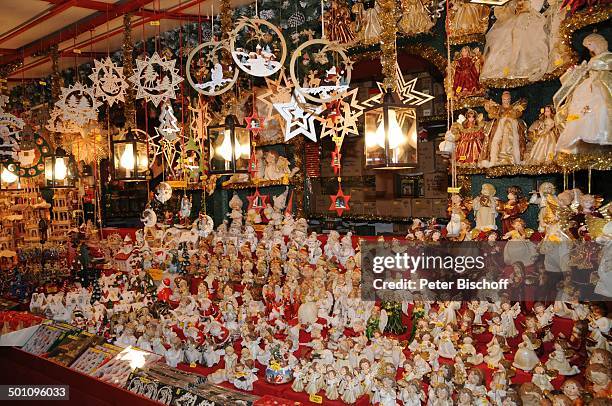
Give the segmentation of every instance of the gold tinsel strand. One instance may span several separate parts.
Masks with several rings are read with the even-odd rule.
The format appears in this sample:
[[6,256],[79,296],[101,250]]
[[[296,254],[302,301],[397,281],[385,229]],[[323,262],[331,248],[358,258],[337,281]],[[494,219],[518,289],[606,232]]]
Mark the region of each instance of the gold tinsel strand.
[[[123,43],[122,47],[123,51],[123,72],[125,77],[129,77],[133,75],[134,70],[133,53],[132,33],[131,22],[131,14],[125,14],[123,23],[124,27]],[[135,117],[135,96],[133,87],[130,85],[127,90],[125,96],[124,110],[125,124],[125,128],[136,128]]]
[[230,34],[233,29],[233,11],[231,7],[231,3],[230,0],[221,0],[220,7],[220,16],[221,24],[222,40],[229,39]]
[[382,72],[384,76],[384,87],[389,91],[395,90],[397,81],[396,72],[397,57],[396,40],[396,7],[395,0],[382,0],[380,3],[380,16],[382,23],[382,32],[380,36],[381,52],[381,58]]

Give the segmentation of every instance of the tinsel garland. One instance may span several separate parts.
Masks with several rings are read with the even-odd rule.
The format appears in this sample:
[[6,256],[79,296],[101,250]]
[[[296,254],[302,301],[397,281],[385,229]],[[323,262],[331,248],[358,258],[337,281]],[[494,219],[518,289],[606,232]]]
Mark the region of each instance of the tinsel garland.
[[[123,73],[125,77],[132,77],[134,70],[132,33],[131,20],[131,14],[126,14],[123,21],[124,31],[122,48],[123,54]],[[136,128],[135,117],[135,96],[133,87],[129,86],[126,92],[125,97],[124,108],[125,128]]]
[[[429,62],[436,67],[441,74],[445,75],[447,62],[445,57],[435,48],[429,45],[424,44],[411,45],[406,45],[401,47],[402,53],[415,55],[419,56]],[[374,49],[367,51],[353,53],[353,48],[349,53],[352,60],[356,62],[376,59],[381,58],[382,60],[382,53],[380,49]]]
[[396,42],[396,7],[395,0],[382,0],[380,3],[380,17],[382,24],[382,32],[380,36],[381,52],[380,59],[382,67],[382,71],[384,78],[384,87],[389,91],[395,90],[397,78],[396,75],[397,55]]
[[220,5],[220,14],[221,26],[222,38],[223,40],[228,39],[230,34],[233,29],[233,11],[231,5],[231,0],[221,0]]

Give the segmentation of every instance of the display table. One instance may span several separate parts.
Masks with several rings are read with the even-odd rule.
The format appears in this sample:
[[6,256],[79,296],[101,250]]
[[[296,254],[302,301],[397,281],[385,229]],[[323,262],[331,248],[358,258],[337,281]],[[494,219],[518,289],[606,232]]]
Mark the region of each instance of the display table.
[[[4,385],[16,384],[23,385],[69,385],[70,404],[92,406],[115,405],[146,406],[161,404],[116,386],[101,381],[45,359],[12,347],[1,347],[0,352],[0,358],[2,362],[2,368],[0,368],[0,381]],[[20,401],[19,405],[36,404],[41,405],[40,401]]]

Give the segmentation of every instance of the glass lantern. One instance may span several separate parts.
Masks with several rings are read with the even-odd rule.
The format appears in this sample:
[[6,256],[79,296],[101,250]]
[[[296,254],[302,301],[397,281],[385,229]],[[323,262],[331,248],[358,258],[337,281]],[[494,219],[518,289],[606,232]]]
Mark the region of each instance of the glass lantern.
[[211,126],[207,127],[207,132],[209,143],[209,172],[212,174],[221,174],[248,173],[249,163],[251,156],[251,135],[249,130],[243,125],[239,125],[237,118],[233,115],[228,115],[223,125]]
[[365,146],[364,150],[366,167],[374,169],[398,169],[413,168],[417,166],[417,123],[416,110],[403,104],[395,92],[388,92],[383,95],[382,102],[372,106],[364,111]]
[[73,159],[62,147],[58,147],[54,154],[48,155],[44,157],[45,177],[46,186],[52,188],[67,188],[74,187],[76,176],[76,166]]
[[16,164],[12,163],[4,162],[0,161],[0,190],[5,191],[14,191],[21,190],[21,178],[18,173],[19,173],[19,169]]
[[144,181],[148,180],[148,176],[149,164],[147,143],[143,140],[139,139],[130,127],[127,131],[124,131],[114,137],[111,142],[112,146],[112,157],[113,179],[117,181],[133,182]]

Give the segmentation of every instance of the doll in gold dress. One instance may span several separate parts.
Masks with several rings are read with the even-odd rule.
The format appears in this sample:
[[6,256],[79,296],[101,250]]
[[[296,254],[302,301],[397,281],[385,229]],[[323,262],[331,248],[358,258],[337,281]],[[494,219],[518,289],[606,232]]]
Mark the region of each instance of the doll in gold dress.
[[529,165],[547,164],[553,162],[556,153],[555,150],[559,135],[559,131],[554,120],[555,112],[553,106],[547,105],[542,110],[540,117],[530,126],[528,131],[529,137],[534,143],[524,164]]
[[401,0],[402,8],[402,16],[399,21],[399,31],[407,35],[414,35],[428,32],[435,24],[427,9],[424,5],[421,0]]
[[457,140],[456,152],[455,153],[457,164],[468,166],[477,164],[480,157],[485,136],[483,118],[482,114],[478,114],[475,110],[469,109],[466,113],[466,119],[461,123],[457,122],[451,127],[451,131]]
[[476,4],[466,0],[459,0],[451,2],[449,11],[450,29],[449,33],[451,40],[454,39],[471,35],[479,34],[483,35],[486,31],[488,27],[490,7],[482,4]]
[[526,107],[527,101],[523,99],[511,104],[511,94],[506,90],[502,95],[502,103],[499,104],[491,100],[485,101],[485,109],[492,119],[490,131],[488,131],[483,148],[480,165],[484,167],[488,167],[502,165],[512,165],[521,164],[526,145],[526,124],[520,119]]

